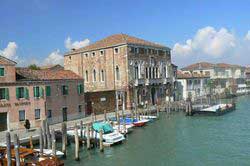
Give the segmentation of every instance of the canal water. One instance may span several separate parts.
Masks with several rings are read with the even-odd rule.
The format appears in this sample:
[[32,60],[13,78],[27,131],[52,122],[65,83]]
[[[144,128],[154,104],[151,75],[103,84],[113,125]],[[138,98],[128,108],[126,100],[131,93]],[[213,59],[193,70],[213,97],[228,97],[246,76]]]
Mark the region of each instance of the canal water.
[[222,116],[216,117],[198,117],[200,116],[189,117],[185,116],[182,112],[174,113],[169,116],[162,112],[160,119],[142,128],[137,128],[129,135],[124,143],[110,148],[106,148],[103,154],[97,150],[92,150],[88,151],[82,148],[80,153],[81,161],[77,162],[73,160],[74,154],[74,144],[68,147],[68,156],[64,163],[68,166],[82,165],[87,166],[164,166],[168,165],[179,166],[193,166],[228,165],[226,166],[234,165],[241,166],[250,165],[250,96],[244,96],[236,99],[237,103],[237,110]]

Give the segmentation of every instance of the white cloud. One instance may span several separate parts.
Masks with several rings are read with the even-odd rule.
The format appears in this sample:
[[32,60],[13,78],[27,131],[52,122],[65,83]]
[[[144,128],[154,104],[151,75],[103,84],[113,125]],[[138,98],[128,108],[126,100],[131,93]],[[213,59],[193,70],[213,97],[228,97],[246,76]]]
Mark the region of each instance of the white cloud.
[[45,65],[58,64],[63,65],[64,61],[64,58],[62,54],[61,54],[59,49],[55,50],[57,51],[54,51],[48,55],[47,59],[46,57],[43,63]]
[[18,60],[18,56],[16,56],[16,53],[18,46],[15,42],[9,42],[7,46],[7,47],[2,50],[0,50],[0,55],[1,55],[9,59],[14,60]]
[[236,43],[236,38],[233,33],[229,32],[227,29],[223,28],[217,31],[215,28],[209,26],[198,30],[194,37],[192,39],[188,39],[185,44],[176,43],[174,46],[173,50],[173,54],[176,55],[186,55],[184,56],[191,55],[198,55],[200,54],[205,55],[209,55],[215,57],[219,57],[223,55],[228,52],[235,47]]
[[173,59],[176,64],[180,66],[186,66],[188,61],[188,64],[193,63],[200,61],[218,62],[233,63],[245,65],[250,64],[249,54],[250,52],[250,29],[243,37],[239,36],[225,28],[216,29],[213,27],[210,26],[199,29],[193,37],[189,39],[184,43],[178,43],[174,44],[173,49]]
[[68,37],[65,41],[64,43],[66,48],[69,50],[73,49],[74,47],[76,49],[87,46],[90,44],[90,40],[89,39],[85,39],[81,41],[76,41],[72,42],[70,37]]

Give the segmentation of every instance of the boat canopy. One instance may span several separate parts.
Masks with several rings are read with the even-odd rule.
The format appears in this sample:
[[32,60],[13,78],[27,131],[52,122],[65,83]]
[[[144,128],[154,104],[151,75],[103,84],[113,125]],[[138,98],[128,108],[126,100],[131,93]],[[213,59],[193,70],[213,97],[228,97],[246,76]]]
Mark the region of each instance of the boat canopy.
[[100,132],[101,128],[103,130],[104,134],[110,133],[114,131],[112,127],[109,123],[103,122],[95,122],[97,123],[93,123],[93,128],[96,132]]

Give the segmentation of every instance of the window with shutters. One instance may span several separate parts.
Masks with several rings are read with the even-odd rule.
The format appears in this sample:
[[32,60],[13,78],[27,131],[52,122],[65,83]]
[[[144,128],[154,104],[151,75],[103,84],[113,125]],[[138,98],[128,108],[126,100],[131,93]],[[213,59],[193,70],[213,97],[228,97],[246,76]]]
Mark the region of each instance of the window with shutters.
[[28,98],[26,95],[27,95],[25,92],[25,88],[23,87],[17,87],[16,90],[16,97],[17,99]]
[[0,88],[0,100],[9,100],[9,89],[7,88]]
[[77,90],[79,95],[83,94],[84,91],[83,84],[78,84],[77,86]]
[[42,98],[44,94],[44,89],[43,88],[39,86],[34,86],[36,87],[33,87],[34,94],[34,98]]
[[19,110],[19,121],[25,121],[25,110]]
[[46,86],[46,96],[51,96],[51,86]]
[[35,109],[35,120],[40,119],[40,109]]
[[93,73],[93,82],[96,82],[96,70],[94,68]]
[[61,89],[62,87],[62,95],[68,95],[68,85],[62,85]]
[[2,67],[0,67],[0,77],[3,77],[5,74],[5,69]]

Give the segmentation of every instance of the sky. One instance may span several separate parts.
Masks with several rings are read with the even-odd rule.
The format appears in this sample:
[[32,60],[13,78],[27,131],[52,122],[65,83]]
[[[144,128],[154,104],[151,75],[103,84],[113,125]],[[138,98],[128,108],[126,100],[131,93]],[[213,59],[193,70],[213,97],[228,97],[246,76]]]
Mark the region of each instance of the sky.
[[250,65],[250,0],[227,1],[225,0],[214,1],[208,0],[130,0],[70,0],[0,0],[0,54],[18,62],[19,66],[24,66],[34,63],[40,65],[56,64],[58,63],[63,64],[63,54],[73,48],[78,48],[86,46],[96,41],[113,34],[119,33],[123,33],[166,45],[172,49],[172,58],[174,63],[180,67],[182,67],[192,63],[204,61],[215,62],[222,62],[245,65]]

